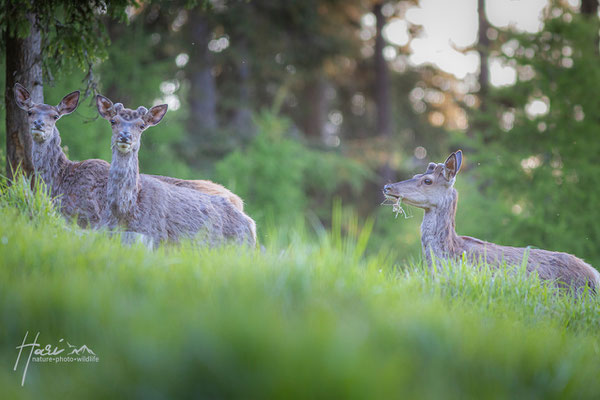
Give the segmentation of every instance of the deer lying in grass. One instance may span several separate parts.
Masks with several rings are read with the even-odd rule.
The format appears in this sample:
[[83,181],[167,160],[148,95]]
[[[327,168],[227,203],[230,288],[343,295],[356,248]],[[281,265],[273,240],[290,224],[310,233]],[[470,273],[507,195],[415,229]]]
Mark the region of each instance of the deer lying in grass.
[[[59,197],[61,212],[68,218],[77,216],[79,225],[83,227],[90,225],[95,227],[99,223],[102,212],[106,205],[106,186],[110,164],[103,160],[93,159],[76,162],[70,161],[62,151],[60,134],[55,125],[58,119],[74,111],[77,107],[79,99],[79,91],[73,92],[65,96],[57,106],[33,103],[29,92],[21,85],[17,83],[14,88],[16,104],[27,113],[33,139],[32,150],[32,160],[37,174],[41,177],[51,190],[52,197]],[[240,198],[223,187],[213,182],[200,180],[190,181],[167,177],[153,176],[156,178],[175,185],[188,187],[206,193],[220,195],[228,199],[239,209],[243,212],[243,203]]]
[[483,261],[496,268],[503,264],[513,266],[522,264],[524,257],[527,258],[526,272],[530,273],[536,271],[541,279],[554,281],[560,286],[570,287],[581,293],[587,285],[596,294],[600,284],[600,274],[592,267],[580,259],[570,254],[537,249],[531,249],[503,246],[466,236],[458,236],[455,231],[455,217],[458,195],[453,186],[462,163],[462,153],[460,150],[451,154],[443,164],[430,163],[425,173],[416,175],[412,179],[392,184],[385,185],[383,192],[386,197],[397,202],[403,201],[407,204],[424,209],[425,213],[421,226],[422,250],[430,266],[433,262],[432,257],[459,260],[464,254],[471,263]]
[[149,176],[139,175],[138,155],[142,133],[149,127],[157,125],[162,119],[168,109],[166,105],[155,106],[149,110],[140,106],[136,110],[126,109],[121,103],[114,104],[104,96],[98,95],[96,99],[98,110],[101,116],[109,121],[112,127],[112,148],[113,152],[107,187],[107,195],[108,205],[103,216],[103,222],[110,230],[119,226],[150,238],[154,245],[166,241],[176,242],[183,238],[194,238],[199,239],[209,245],[216,245],[230,242],[254,246],[256,242],[254,221],[221,196],[208,195],[185,187],[169,184]]

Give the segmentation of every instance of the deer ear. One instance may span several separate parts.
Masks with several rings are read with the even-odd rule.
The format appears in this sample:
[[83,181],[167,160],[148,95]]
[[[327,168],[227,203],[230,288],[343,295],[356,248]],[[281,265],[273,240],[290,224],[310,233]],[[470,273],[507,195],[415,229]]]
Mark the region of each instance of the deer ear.
[[451,154],[447,159],[444,164],[444,177],[449,181],[454,178],[459,171],[462,163],[462,151],[458,150],[457,152]]
[[158,105],[151,108],[143,117],[143,119],[148,125],[153,126],[157,125],[162,119],[166,113],[168,108],[167,104],[161,104],[163,105]]
[[97,108],[99,113],[103,118],[108,119],[116,115],[113,105],[112,101],[105,97],[101,95],[96,95],[96,102]]
[[32,107],[32,103],[30,94],[28,90],[19,83],[15,83],[14,90],[15,100],[19,108],[27,111]]
[[460,171],[462,164],[463,157],[462,152],[462,150],[457,150],[455,153],[455,154],[457,161],[456,173],[458,173]]
[[57,107],[60,115],[70,114],[77,108],[80,95],[80,91],[74,91],[63,98]]

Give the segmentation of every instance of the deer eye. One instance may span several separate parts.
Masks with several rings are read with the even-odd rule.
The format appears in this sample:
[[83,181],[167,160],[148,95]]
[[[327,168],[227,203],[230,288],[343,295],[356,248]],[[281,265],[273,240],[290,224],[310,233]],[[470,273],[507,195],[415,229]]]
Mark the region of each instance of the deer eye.
[[143,124],[142,124],[138,127],[143,130],[144,129],[147,127]]
[[53,116],[54,120],[58,120],[59,119],[59,115],[55,115]]
[[27,112],[28,116],[34,115],[33,114],[33,112],[31,111],[29,111]]
[[112,119],[111,121],[110,119],[110,124],[113,125],[117,124],[116,123],[116,120]]
[[427,178],[423,181],[426,185],[430,185],[432,184],[432,180],[428,178]]

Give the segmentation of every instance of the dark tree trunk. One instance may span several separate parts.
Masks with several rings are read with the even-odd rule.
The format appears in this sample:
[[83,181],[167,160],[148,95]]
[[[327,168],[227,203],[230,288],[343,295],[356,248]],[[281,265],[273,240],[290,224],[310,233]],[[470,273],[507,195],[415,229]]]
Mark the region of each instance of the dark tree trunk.
[[[599,4],[598,0],[582,0],[581,5],[581,13],[591,19],[591,18],[598,19],[598,14]],[[594,38],[595,44],[595,50],[596,54],[600,54],[600,37],[597,30]]]
[[[374,6],[373,10],[376,20],[376,31],[374,57],[375,80],[374,87],[374,95],[375,99],[377,116],[376,121],[376,133],[389,140],[391,139],[392,129],[391,107],[390,92],[390,78],[387,63],[383,54],[383,50],[386,44],[382,32],[386,22],[384,15],[382,13],[382,4],[378,2]],[[390,161],[388,158],[382,168],[382,178],[385,183],[393,181],[394,175],[390,165]]]
[[233,126],[236,133],[245,140],[253,136],[254,130],[252,119],[252,112],[250,108],[250,89],[249,85],[250,77],[250,69],[247,45],[245,38],[240,37],[238,46],[239,58],[237,63],[238,87],[238,102],[233,119]]
[[581,5],[581,13],[587,15],[597,15],[599,6],[598,0],[582,0]]
[[[32,176],[34,171],[31,152],[32,140],[27,119],[27,114],[18,107],[14,98],[13,87],[17,82],[23,85],[30,91],[33,102],[43,103],[43,79],[42,72],[41,39],[40,31],[36,25],[36,16],[29,14],[28,18],[30,22],[30,35],[26,38],[17,38],[6,35],[6,82],[5,93],[6,115],[6,138],[7,176],[12,180],[12,173],[19,166],[27,175]],[[9,19],[7,32],[10,32],[10,24],[14,22]]]
[[386,20],[382,13],[382,7],[381,3],[377,3],[374,7],[373,12],[376,18],[376,31],[374,56],[375,78],[375,99],[377,111],[376,127],[377,133],[386,136],[390,136],[392,129],[390,103],[390,95],[389,91],[390,85],[390,80],[388,67],[383,55],[383,50],[386,44],[382,34],[383,27],[385,26]]
[[198,9],[194,9],[190,11],[190,17],[187,24],[189,31],[189,39],[191,40],[190,57],[186,70],[190,83],[190,88],[188,100],[190,105],[190,114],[188,124],[188,128],[194,143],[202,142],[202,136],[209,136],[218,128],[217,111],[217,91],[215,79],[212,73],[212,68],[214,63],[212,54],[208,48],[208,44],[211,39],[211,29],[207,19]]
[[480,111],[485,112],[487,109],[487,98],[489,91],[489,52],[490,42],[487,33],[490,26],[485,13],[485,0],[478,0],[478,19],[479,23],[477,51],[480,57],[480,72],[478,80],[480,88],[479,93],[480,107]]
[[307,136],[315,137],[319,139],[323,137],[323,128],[326,121],[327,109],[327,100],[325,94],[326,88],[325,79],[321,76],[317,76],[309,81],[305,89],[307,113],[305,119],[304,126],[304,130]]
[[472,114],[470,121],[470,127],[467,134],[472,137],[478,135],[482,137],[484,143],[488,143],[493,139],[492,135],[494,134],[485,115],[488,110],[490,81],[489,80],[489,65],[490,43],[487,33],[490,25],[485,12],[485,0],[478,0],[478,41],[476,49],[480,58],[480,71],[478,79],[479,89],[479,112]]

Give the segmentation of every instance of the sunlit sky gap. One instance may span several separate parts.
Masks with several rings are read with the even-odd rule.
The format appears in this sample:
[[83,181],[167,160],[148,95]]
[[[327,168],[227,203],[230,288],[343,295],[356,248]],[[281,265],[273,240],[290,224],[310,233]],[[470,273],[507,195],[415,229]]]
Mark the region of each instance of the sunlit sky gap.
[[[414,66],[432,64],[444,71],[462,79],[479,71],[480,60],[476,50],[461,51],[476,45],[478,30],[477,0],[420,0],[418,6],[406,10],[406,20],[394,19],[387,26],[385,30],[386,39],[392,44],[405,45],[409,42],[408,23],[423,26],[423,32],[411,41],[409,47],[411,53],[407,61]],[[500,28],[511,27],[517,31],[537,33],[543,27],[542,16],[543,10],[548,4],[548,0],[486,0],[486,14],[491,25]],[[514,84],[516,80],[516,71],[511,67],[502,64],[499,60],[490,59],[490,80],[492,85],[497,86]],[[571,0],[572,5],[578,5],[579,0]],[[368,17],[366,23],[370,22]]]
[[[478,30],[477,0],[420,0],[418,4],[407,9],[403,18],[390,16],[384,30],[384,37],[390,45],[384,49],[384,57],[394,65],[399,55],[396,46],[408,46],[410,52],[403,62],[415,66],[430,64],[460,79],[464,79],[479,73],[480,63],[479,56],[473,47],[477,44]],[[486,15],[492,27],[501,28],[509,27],[517,31],[533,33],[538,32],[543,28],[543,12],[550,0],[486,0]],[[495,87],[516,84],[517,72],[513,67],[504,64],[499,60],[491,57],[489,61],[490,83]],[[368,41],[374,33],[375,19],[374,14],[368,13],[362,17],[362,26],[369,28],[361,33],[361,38]],[[229,40],[226,35],[210,41],[209,49],[214,52],[221,52],[229,46]],[[179,105],[176,97],[171,90],[171,86],[165,86],[163,91],[165,97],[156,101],[168,102],[173,109],[177,109]],[[544,114],[547,110],[541,101],[536,103],[528,112],[534,115]],[[411,39],[409,32],[410,25],[422,26],[421,32]],[[188,54],[180,54],[176,60],[178,66],[183,67],[189,59]],[[568,0],[571,6],[580,7],[580,0]],[[372,47],[365,50],[372,53]]]

